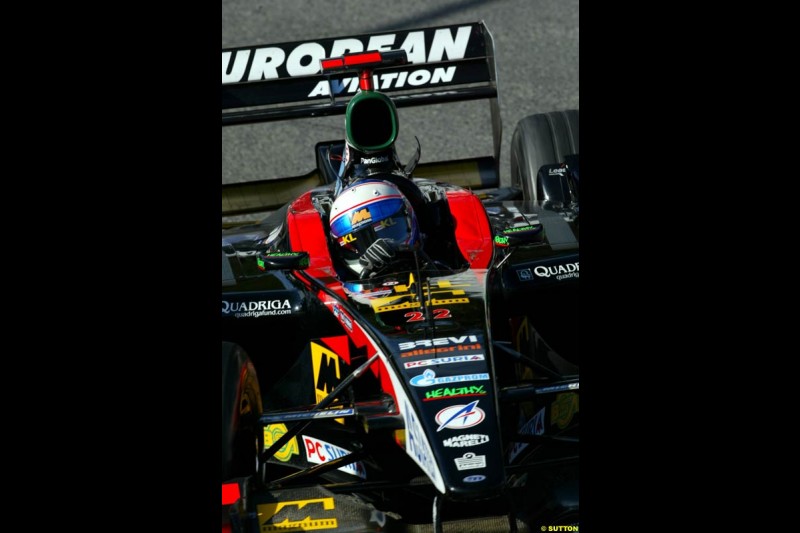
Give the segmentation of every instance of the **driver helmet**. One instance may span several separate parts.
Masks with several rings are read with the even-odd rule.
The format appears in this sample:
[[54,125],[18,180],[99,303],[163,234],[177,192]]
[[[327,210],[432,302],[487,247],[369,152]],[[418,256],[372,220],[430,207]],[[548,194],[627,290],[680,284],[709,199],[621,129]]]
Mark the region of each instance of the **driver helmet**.
[[370,179],[358,182],[341,192],[332,205],[330,216],[330,231],[334,241],[333,247],[341,251],[340,255],[348,269],[360,277],[365,267],[358,261],[362,254],[378,239],[388,239],[397,250],[404,251],[415,248],[420,241],[420,235],[415,214],[409,202],[396,186],[388,182],[376,179]]

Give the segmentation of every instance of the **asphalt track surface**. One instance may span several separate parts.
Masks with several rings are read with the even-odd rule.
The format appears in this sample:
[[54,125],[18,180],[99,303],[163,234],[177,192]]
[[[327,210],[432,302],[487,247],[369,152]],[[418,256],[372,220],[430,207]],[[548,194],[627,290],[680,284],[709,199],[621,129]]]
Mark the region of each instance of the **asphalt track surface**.
[[[577,0],[488,0],[375,2],[362,0],[344,1],[301,0],[265,2],[261,0],[224,0],[222,6],[222,48],[295,41],[480,21],[484,20],[495,40],[499,98],[503,128],[500,173],[503,186],[509,181],[510,142],[516,123],[527,115],[548,111],[579,108],[579,5]],[[313,169],[315,164],[313,149],[316,142],[344,138],[344,115],[227,127],[222,130],[222,183],[230,183],[301,175]],[[403,163],[413,155],[416,135],[422,146],[421,163],[492,154],[490,114],[487,100],[399,109],[398,153]]]

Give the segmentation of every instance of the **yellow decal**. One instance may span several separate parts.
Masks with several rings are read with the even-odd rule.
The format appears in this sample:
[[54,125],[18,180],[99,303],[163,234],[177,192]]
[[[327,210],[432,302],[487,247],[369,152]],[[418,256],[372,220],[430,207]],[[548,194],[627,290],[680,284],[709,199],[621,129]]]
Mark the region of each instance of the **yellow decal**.
[[368,221],[372,219],[370,212],[367,208],[363,208],[363,209],[356,211],[353,215],[351,219],[351,225],[355,225],[361,222]]
[[[264,427],[263,431],[264,441],[264,450],[266,450],[288,431],[286,425],[282,424],[272,424]],[[274,457],[281,462],[288,462],[292,455],[299,455],[299,449],[296,437],[294,437],[275,453]]]
[[[399,284],[393,287],[393,294],[388,296],[373,298],[370,301],[374,311],[378,313],[406,309],[415,309],[421,307],[416,291],[411,290],[414,283],[413,275],[410,275],[408,285]],[[434,280],[429,287],[423,288],[423,297],[431,299],[431,306],[462,304],[469,303],[469,299],[465,297],[466,291],[457,287],[469,287],[469,284],[453,285],[449,280]],[[460,296],[457,298],[435,298],[434,295]]]
[[374,225],[374,228],[378,231],[382,230],[382,229],[396,225],[396,223],[393,218],[388,218],[381,221]]
[[376,313],[398,310],[405,309],[419,308],[421,305],[420,303],[404,302],[404,303],[393,305],[381,306],[374,309]]
[[[318,504],[322,504],[322,510],[330,511],[335,509],[334,499],[330,497],[313,499],[268,503],[257,505],[257,511],[261,533],[276,532],[294,532],[331,529],[339,527],[336,517],[319,517],[320,511]],[[303,509],[307,506],[311,507]]]
[[433,306],[439,305],[443,305],[462,304],[469,303],[469,298],[458,298],[442,299],[432,298],[431,303]]
[[555,424],[561,429],[565,429],[573,419],[574,414],[579,411],[579,399],[577,393],[561,393],[557,395],[556,399],[551,405],[551,425]]
[[[317,402],[319,402],[327,396],[342,380],[342,370],[339,356],[334,352],[319,344],[312,341],[310,344],[312,361],[315,396]],[[337,422],[344,424],[344,418],[336,418]]]

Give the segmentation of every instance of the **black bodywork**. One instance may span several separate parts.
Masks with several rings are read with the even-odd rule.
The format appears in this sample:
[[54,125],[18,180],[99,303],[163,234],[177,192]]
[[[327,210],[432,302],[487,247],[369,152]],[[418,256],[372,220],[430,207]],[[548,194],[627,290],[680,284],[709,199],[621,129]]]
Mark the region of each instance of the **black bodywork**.
[[222,233],[222,339],[239,347],[250,357],[262,400],[254,434],[257,455],[249,470],[230,471],[223,483],[237,483],[240,497],[227,508],[234,531],[421,531],[422,523],[441,531],[444,523],[455,531],[539,531],[541,526],[578,523],[579,348],[578,344],[579,218],[577,155],[539,169],[538,179],[545,201],[526,203],[517,189],[495,187],[473,191],[437,180],[413,177],[403,191],[414,196],[425,240],[424,253],[415,267],[383,274],[364,282],[349,279],[327,231],[337,171],[331,163],[342,150],[343,139],[316,145],[318,184],[258,223],[233,227]]

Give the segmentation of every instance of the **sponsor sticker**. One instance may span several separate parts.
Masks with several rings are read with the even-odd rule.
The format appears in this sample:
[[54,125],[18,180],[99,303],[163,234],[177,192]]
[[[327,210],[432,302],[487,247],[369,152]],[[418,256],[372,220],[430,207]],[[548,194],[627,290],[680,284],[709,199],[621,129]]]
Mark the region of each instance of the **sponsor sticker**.
[[439,425],[437,432],[446,429],[451,429],[458,430],[473,427],[481,423],[485,417],[485,412],[477,406],[480,400],[476,400],[466,405],[456,405],[447,407],[439,411],[435,417],[436,421]]
[[539,231],[543,229],[543,227],[540,223],[536,225],[529,225],[513,228],[509,228],[502,231],[505,235],[521,232],[528,232]]
[[557,425],[559,429],[565,429],[569,424],[579,409],[579,399],[577,393],[561,393],[556,396],[556,400],[551,405],[551,425]]
[[[518,431],[521,434],[534,435],[539,436],[544,434],[544,425],[545,409],[543,406],[535,415],[521,426]],[[524,443],[515,442],[509,453],[509,462],[512,462],[528,445],[528,443]]]
[[484,354],[471,354],[467,355],[459,355],[447,357],[405,362],[403,367],[408,368],[421,367],[434,365],[479,361],[485,360]]
[[525,269],[521,269],[517,270],[517,274],[521,282],[522,281],[529,281],[533,280],[533,275],[530,269],[528,268],[523,268]]
[[425,397],[422,401],[432,401],[456,397],[473,396],[485,396],[487,393],[483,385],[473,385],[475,386],[455,387],[447,387],[429,390],[425,392]]
[[414,412],[412,407],[405,397],[403,399],[403,413],[406,423],[406,449],[413,459],[414,458],[424,472],[434,481],[439,477],[433,453],[427,441],[422,427]]
[[338,523],[334,513],[329,513],[335,509],[334,497],[312,499],[274,502],[257,504],[257,512],[259,523],[259,532],[264,533],[294,531],[307,531],[331,529],[338,529]]
[[[325,346],[311,340],[310,345],[315,393],[315,398],[318,403],[325,398],[342,380],[344,375],[349,372],[348,366],[337,353]],[[344,424],[344,419],[337,419],[337,422]]]
[[579,278],[579,262],[570,263],[547,266],[538,266],[533,269],[533,274],[539,278],[554,278],[559,281],[564,279],[575,278]]
[[[472,26],[464,26],[437,29],[432,34],[423,30],[346,37],[298,43],[274,44],[267,46],[222,51],[222,84],[238,83],[261,80],[313,75],[320,72],[320,61],[325,58],[337,57],[344,54],[376,50],[382,51],[400,49],[406,50],[409,64],[432,63],[467,58]],[[381,90],[390,87],[402,87],[406,84],[422,84],[425,76],[404,71],[402,79],[395,72],[392,76],[385,74],[379,78]]]
[[266,300],[245,302],[233,301],[233,302],[222,300],[222,316],[233,316],[236,318],[255,318],[265,316],[290,315],[292,312],[291,305],[288,299],[278,299],[274,300]]
[[[430,305],[434,308],[441,306],[448,306],[456,304],[466,304],[470,302],[465,289],[475,286],[470,283],[455,283],[445,280],[431,280],[430,284],[423,287],[422,293],[425,300],[429,299]],[[370,302],[375,313],[403,310],[413,310],[421,307],[417,292],[412,290],[414,277],[410,275],[408,284],[401,284],[395,285],[391,295],[381,298],[377,298]],[[468,336],[437,339],[426,339],[421,341],[404,343],[400,350],[413,349],[417,346],[443,346],[450,343],[457,344],[467,341],[477,343],[477,336],[472,335]],[[434,318],[445,318],[445,314],[437,316],[434,310]],[[418,315],[412,315],[413,319]]]
[[467,477],[466,477],[462,480],[465,482],[470,483],[484,481],[487,477],[483,475],[472,475]]
[[348,331],[353,331],[353,324],[352,320],[348,314],[337,304],[333,304],[333,314]]
[[388,156],[375,156],[377,157],[366,158],[362,157],[360,163],[368,165],[374,164],[383,163],[390,161]]
[[465,434],[456,436],[446,439],[442,442],[445,447],[470,447],[480,445],[489,442],[489,436],[482,434]]
[[[313,437],[303,435],[302,439],[305,449],[308,462],[319,464],[323,464],[333,460],[350,454],[352,452]],[[361,462],[354,462],[337,469],[340,471],[366,479],[366,470]]]
[[358,227],[368,222],[372,222],[372,217],[370,212],[368,208],[362,208],[354,213],[351,218],[351,226],[354,230]]
[[471,452],[467,452],[462,457],[454,459],[458,470],[467,470],[472,469],[485,468],[486,464],[486,455],[477,455]]
[[[263,427],[264,451],[265,451],[284,435],[287,431],[285,424],[271,424]],[[293,437],[281,448],[274,454],[275,459],[282,462],[288,462],[292,455],[299,455],[299,450],[296,437]]]
[[425,387],[434,385],[461,382],[467,382],[483,380],[489,380],[489,373],[482,373],[459,375],[451,376],[437,377],[434,371],[430,369],[426,369],[422,374],[414,377],[409,380],[410,384],[417,387]]
[[479,342],[476,335],[468,335],[470,336],[452,337],[444,337],[432,339],[425,339],[407,342],[402,342],[398,344],[399,351],[403,351],[412,350],[421,347],[433,347],[463,344],[467,342],[475,343]]
[[278,413],[271,415],[261,415],[261,422],[271,422],[297,420],[331,418],[335,418],[354,415],[356,411],[352,408],[348,408],[346,409],[330,409],[319,411],[314,411],[291,413]]

